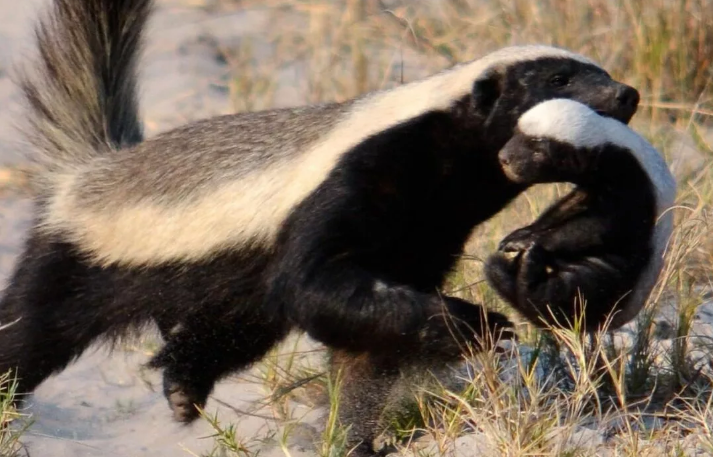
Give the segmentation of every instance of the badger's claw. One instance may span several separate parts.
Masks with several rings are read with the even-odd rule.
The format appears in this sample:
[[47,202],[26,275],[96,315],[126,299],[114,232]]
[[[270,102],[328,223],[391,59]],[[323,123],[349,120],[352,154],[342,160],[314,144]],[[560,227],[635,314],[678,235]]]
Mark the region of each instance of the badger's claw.
[[519,253],[527,250],[535,244],[535,235],[527,228],[514,231],[503,239],[498,246],[498,250],[507,253]]
[[503,314],[496,312],[487,312],[487,315],[485,319],[488,330],[488,334],[492,337],[494,342],[505,340],[513,340],[517,341],[517,336],[514,332],[514,324]]

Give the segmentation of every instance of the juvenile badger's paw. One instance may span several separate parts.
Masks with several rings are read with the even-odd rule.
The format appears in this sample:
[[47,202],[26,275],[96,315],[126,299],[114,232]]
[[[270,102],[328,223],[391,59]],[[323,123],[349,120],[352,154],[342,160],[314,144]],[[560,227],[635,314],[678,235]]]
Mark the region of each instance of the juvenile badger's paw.
[[510,256],[500,251],[497,251],[488,257],[484,266],[484,274],[489,285],[501,296],[510,303],[514,303],[517,298],[517,281],[519,269],[519,264],[522,256],[522,252],[516,252],[514,256]]
[[492,254],[486,261],[484,271],[488,284],[506,301],[521,312],[532,308],[541,306],[542,298],[537,291],[553,278],[557,278],[559,269],[556,258],[537,242],[530,242],[524,243],[522,238],[514,240],[504,247],[508,252],[500,250]]
[[522,260],[526,253],[536,245],[536,236],[529,227],[524,227],[511,233],[501,241],[496,251],[488,257],[485,263],[484,272],[489,285],[495,289],[499,295],[512,304],[517,302],[517,283]]
[[498,251],[502,253],[507,253],[506,257],[512,258],[531,248],[536,243],[537,239],[536,235],[528,226],[514,231],[504,238],[499,244]]
[[445,352],[452,356],[456,356],[462,353],[465,348],[464,343],[470,343],[476,350],[484,350],[501,340],[510,339],[516,339],[513,323],[504,315],[500,313],[486,311],[483,307],[452,297],[442,297],[445,306],[441,306],[440,312],[435,312],[430,316],[426,327],[422,333],[421,337],[428,347]]

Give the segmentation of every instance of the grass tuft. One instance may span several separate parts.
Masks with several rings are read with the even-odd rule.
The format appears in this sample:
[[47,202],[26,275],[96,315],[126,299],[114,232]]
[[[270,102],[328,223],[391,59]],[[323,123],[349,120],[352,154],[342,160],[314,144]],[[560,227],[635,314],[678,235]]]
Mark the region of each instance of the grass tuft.
[[0,374],[0,456],[7,457],[15,457],[21,455],[22,446],[19,440],[22,435],[27,429],[31,425],[31,421],[15,407],[14,401],[17,397],[17,383],[14,377],[9,372],[4,374]]

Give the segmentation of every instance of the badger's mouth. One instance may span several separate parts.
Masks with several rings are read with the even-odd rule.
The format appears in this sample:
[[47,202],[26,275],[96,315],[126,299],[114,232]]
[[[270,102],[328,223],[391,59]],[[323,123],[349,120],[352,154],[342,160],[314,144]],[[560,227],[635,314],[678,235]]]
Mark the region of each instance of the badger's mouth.
[[627,116],[615,115],[613,115],[608,112],[604,110],[594,110],[595,113],[600,116],[606,118],[614,119],[621,122],[625,124],[627,124],[631,117]]
[[522,176],[513,169],[509,164],[501,162],[501,168],[503,172],[507,179],[513,182],[518,184],[522,182],[523,180]]
[[626,125],[628,125],[631,120],[636,113],[637,109],[638,108],[634,108],[622,106],[612,111],[600,110],[594,110],[598,115],[603,117],[610,118],[614,119]]
[[612,114],[602,110],[595,110],[595,113],[602,117],[616,120],[626,125],[627,126],[633,115],[629,115],[624,113],[618,113]]

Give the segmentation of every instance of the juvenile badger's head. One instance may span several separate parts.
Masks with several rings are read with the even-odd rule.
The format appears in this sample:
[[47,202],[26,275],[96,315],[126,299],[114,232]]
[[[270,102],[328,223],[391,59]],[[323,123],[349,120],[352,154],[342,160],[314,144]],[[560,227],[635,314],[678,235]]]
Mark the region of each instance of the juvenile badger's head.
[[498,158],[505,175],[513,182],[529,185],[538,183],[559,182],[570,182],[581,184],[589,177],[594,177],[596,169],[597,155],[593,149],[627,137],[626,127],[618,121],[600,116],[596,112],[584,105],[575,101],[566,99],[554,99],[539,104],[524,113],[518,122],[512,137],[499,152]]
[[647,142],[635,132],[618,120],[602,116],[586,105],[570,99],[552,99],[536,105],[523,114],[518,121],[513,135],[498,153],[498,158],[505,175],[512,181],[526,185],[553,182],[570,182],[581,185],[597,179],[601,148],[612,146],[625,150],[637,159],[656,189],[667,190],[676,185],[661,155]]

